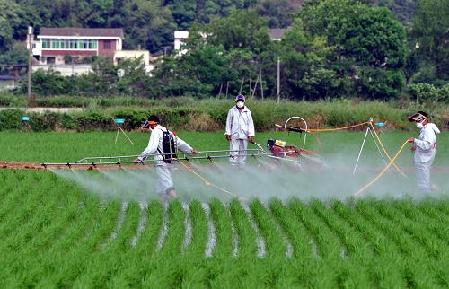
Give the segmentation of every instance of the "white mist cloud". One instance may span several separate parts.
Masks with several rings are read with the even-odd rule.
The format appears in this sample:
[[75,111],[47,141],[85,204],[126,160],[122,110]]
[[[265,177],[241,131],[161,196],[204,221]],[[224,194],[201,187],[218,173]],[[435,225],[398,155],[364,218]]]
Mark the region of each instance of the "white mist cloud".
[[[224,160],[209,164],[205,162],[191,162],[194,170],[214,186],[209,186],[201,179],[178,163],[173,173],[174,182],[179,197],[184,200],[198,199],[204,201],[213,198],[218,198],[224,201],[232,200],[233,196],[215,187],[221,188],[245,199],[258,198],[264,201],[274,198],[285,200],[295,197],[307,202],[313,199],[325,201],[336,199],[344,201],[352,198],[355,192],[378,174],[386,163],[377,155],[362,155],[356,175],[352,175],[357,152],[344,152],[340,152],[320,158],[320,164],[313,160],[305,160],[304,166],[300,167],[293,163],[264,158],[249,161],[247,165],[239,168],[234,167]],[[104,199],[118,199],[126,201],[145,201],[158,198],[154,191],[155,176],[153,168],[135,171],[124,169],[101,171],[54,171],[58,176],[76,183],[88,191],[93,193]],[[401,198],[410,197],[419,199],[425,196],[416,191],[416,182],[413,168],[409,166],[405,170],[408,174],[409,178],[404,178],[392,168],[377,182],[367,189],[360,197],[383,198]],[[433,181],[443,190],[447,190],[449,182],[445,171],[432,174]],[[428,197],[445,197],[444,193],[436,192]],[[403,156],[402,163],[406,163],[409,156]]]

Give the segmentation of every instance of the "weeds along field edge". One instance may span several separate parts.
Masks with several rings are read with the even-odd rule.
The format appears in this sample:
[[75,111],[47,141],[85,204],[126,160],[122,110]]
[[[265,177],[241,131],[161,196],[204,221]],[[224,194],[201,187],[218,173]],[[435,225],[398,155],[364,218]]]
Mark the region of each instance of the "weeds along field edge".
[[[151,288],[160,286],[174,288],[393,288],[444,288],[449,286],[447,252],[449,248],[447,221],[449,214],[449,200],[425,200],[417,203],[409,199],[397,200],[362,199],[345,202],[334,200],[327,202],[315,200],[306,203],[298,199],[282,200],[276,198],[266,201],[255,199],[245,202],[235,199],[227,203],[213,197],[208,202],[173,200],[166,207],[157,200],[125,202],[117,199],[101,199],[47,172],[0,171],[2,204],[0,204],[0,255],[0,287],[5,288],[23,287],[112,288]],[[161,239],[165,221],[166,235]]]

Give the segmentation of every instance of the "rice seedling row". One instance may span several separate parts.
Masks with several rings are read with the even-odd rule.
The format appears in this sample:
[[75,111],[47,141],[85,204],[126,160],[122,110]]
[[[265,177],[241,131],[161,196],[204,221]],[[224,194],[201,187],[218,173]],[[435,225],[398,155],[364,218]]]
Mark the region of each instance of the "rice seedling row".
[[[0,288],[37,287],[42,288],[189,288],[447,288],[449,283],[448,262],[449,233],[447,223],[449,203],[445,200],[416,203],[409,200],[359,200],[348,203],[337,201],[326,203],[315,200],[308,203],[295,199],[284,201],[273,199],[266,203],[256,199],[243,203],[236,199],[226,203],[218,199],[212,199],[205,203],[198,200],[183,201],[175,199],[164,205],[157,200],[139,202],[101,199],[45,172],[0,172],[0,180],[6,183],[0,187],[0,232],[2,237],[0,241]],[[22,183],[18,190],[13,186],[17,182]],[[265,251],[261,255],[261,241]]]

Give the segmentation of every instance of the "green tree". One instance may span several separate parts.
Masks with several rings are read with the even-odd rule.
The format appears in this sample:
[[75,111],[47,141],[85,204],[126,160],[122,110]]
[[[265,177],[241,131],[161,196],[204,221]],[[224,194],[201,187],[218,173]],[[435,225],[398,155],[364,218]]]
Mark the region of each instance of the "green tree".
[[292,24],[295,14],[297,13],[301,6],[300,4],[290,0],[262,0],[257,3],[255,8],[258,14],[263,17],[267,19],[268,25],[271,28],[284,28],[289,26]]
[[23,44],[18,42],[14,42],[12,48],[12,49],[6,51],[0,54],[0,64],[26,65],[28,62],[28,51],[23,45]]
[[218,46],[222,45],[226,51],[233,48],[248,48],[257,54],[260,53],[269,42],[268,30],[264,19],[257,15],[256,11],[242,11],[236,10],[227,17],[215,20],[205,27],[207,34],[208,32],[207,40],[211,45]]
[[[349,0],[327,0],[309,2],[299,14],[304,22],[305,29],[310,35],[323,37],[327,38],[327,44],[332,50],[329,60],[332,64],[332,68],[342,81],[345,84],[349,78],[353,83],[354,89],[353,94],[360,94],[366,97],[383,99],[398,96],[403,84],[403,74],[402,70],[405,64],[407,53],[406,33],[402,25],[388,9],[370,6]],[[372,81],[386,81],[386,85],[372,85]],[[379,75],[390,76],[386,78],[374,77]],[[393,90],[387,88],[394,83]],[[361,81],[366,76],[369,81]],[[378,87],[374,91],[368,87]],[[381,88],[386,88],[382,93]],[[344,87],[349,88],[346,83]],[[372,71],[379,70],[379,72]]]
[[[33,93],[40,95],[48,96],[55,95],[60,95],[71,92],[73,87],[73,83],[67,78],[61,75],[60,73],[52,71],[45,72],[40,69],[32,74],[32,81]],[[22,86],[22,92],[26,93],[28,85],[25,81]]]
[[230,63],[228,58],[224,56],[224,52],[223,48],[205,45],[192,50],[180,57],[171,57],[165,58],[156,71],[152,80],[155,86],[162,88],[156,92],[168,96],[191,95],[198,97],[209,97],[218,93],[222,84],[231,81],[236,81],[237,73]]
[[145,96],[149,95],[148,88],[149,76],[146,74],[145,67],[143,60],[143,56],[135,59],[127,59],[119,63],[117,71],[119,76],[117,84],[117,90],[119,94],[131,96]]
[[449,80],[449,0],[441,0],[437,1],[427,0],[419,0],[417,10],[413,20],[412,36],[417,42],[412,44],[415,46],[416,51],[420,64],[419,66],[426,69],[427,63],[431,63],[435,68],[435,77],[441,79]]
[[[297,20],[291,30],[287,32],[285,38],[281,43],[277,56],[279,57],[282,67],[281,80],[284,94],[289,98],[305,100],[313,100],[334,97],[334,93],[339,90],[334,89],[338,82],[334,71],[327,66],[327,60],[332,50],[326,44],[326,38],[319,36],[312,36],[305,33],[302,22]],[[264,75],[270,75],[268,71]],[[273,62],[271,68],[275,67]]]
[[2,0],[0,3],[0,51],[5,51],[12,48],[14,37],[18,35],[17,29],[19,31],[21,24],[21,18],[23,15],[23,11],[20,6],[13,1],[9,0]]
[[170,12],[167,7],[160,7],[160,2],[157,0],[116,0],[113,5],[111,15],[108,26],[113,27],[123,27],[125,31],[125,35],[124,44],[126,48],[136,49],[138,47],[144,47],[152,51],[156,51],[165,46],[171,46],[173,39],[173,31],[177,27],[172,21]]

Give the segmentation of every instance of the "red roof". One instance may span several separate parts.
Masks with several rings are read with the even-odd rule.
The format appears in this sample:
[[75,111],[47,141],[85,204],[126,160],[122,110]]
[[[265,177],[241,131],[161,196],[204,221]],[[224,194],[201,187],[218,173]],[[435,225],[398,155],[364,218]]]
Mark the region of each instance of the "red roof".
[[60,28],[40,28],[40,36],[48,36],[83,37],[100,37],[123,38],[124,36],[123,29],[119,28]]

